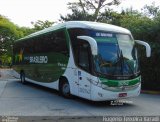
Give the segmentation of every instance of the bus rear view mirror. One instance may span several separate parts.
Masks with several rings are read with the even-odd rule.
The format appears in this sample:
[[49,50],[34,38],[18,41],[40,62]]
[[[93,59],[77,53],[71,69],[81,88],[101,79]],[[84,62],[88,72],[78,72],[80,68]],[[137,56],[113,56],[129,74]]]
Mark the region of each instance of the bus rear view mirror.
[[136,43],[141,45],[145,46],[146,50],[146,57],[150,57],[151,55],[151,48],[149,44],[143,41],[137,40],[135,40]]
[[89,36],[77,36],[78,39],[81,39],[86,41],[90,44],[91,48],[92,55],[95,55],[93,56],[98,55],[98,52],[97,43],[95,39]]

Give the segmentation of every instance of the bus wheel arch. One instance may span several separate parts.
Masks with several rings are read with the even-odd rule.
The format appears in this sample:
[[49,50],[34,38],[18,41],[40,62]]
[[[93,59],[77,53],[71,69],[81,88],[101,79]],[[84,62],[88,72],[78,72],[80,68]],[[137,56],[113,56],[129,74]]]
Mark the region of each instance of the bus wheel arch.
[[26,80],[25,79],[25,74],[24,70],[21,70],[20,73],[20,80],[22,84],[25,84]]
[[61,76],[59,79],[59,90],[60,94],[66,98],[70,98],[71,97],[70,90],[70,85],[67,78],[65,76]]

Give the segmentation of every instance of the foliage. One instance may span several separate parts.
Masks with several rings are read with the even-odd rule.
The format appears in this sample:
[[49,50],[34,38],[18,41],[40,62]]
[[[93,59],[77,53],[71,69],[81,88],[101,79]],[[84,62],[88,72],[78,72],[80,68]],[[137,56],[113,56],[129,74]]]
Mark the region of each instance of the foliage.
[[155,2],[153,2],[152,5],[145,5],[143,9],[142,7],[143,14],[149,17],[156,17],[158,15],[159,11],[159,6],[155,6]]
[[81,21],[94,21],[93,16],[92,14],[85,13],[85,14],[81,11],[80,11],[77,9],[72,9],[72,14],[67,14],[65,17],[61,15],[60,18],[61,18],[60,21],[74,21],[72,20],[78,21],[76,20]]
[[32,21],[32,23],[34,27],[34,28],[20,27],[11,22],[8,18],[5,17],[0,15],[0,64],[3,65],[10,65],[11,63],[12,57],[11,59],[12,55],[12,48],[15,41],[16,40],[19,38],[26,36],[36,31],[41,30],[45,28],[50,27],[53,23],[54,22],[47,21],[43,21],[45,22],[38,20],[38,21],[34,23]]
[[120,1],[118,0],[111,0],[113,1],[105,0],[80,0],[77,2],[68,3],[68,8],[72,10],[73,15],[72,17],[72,14],[67,14],[67,16],[61,16],[61,21],[65,21],[70,19],[69,18],[73,20],[88,20],[97,21],[101,12],[105,7],[105,9],[109,8],[109,6],[115,5],[119,5],[120,3]]
[[38,31],[52,26],[54,23],[55,22],[51,22],[47,20],[45,21],[37,20],[39,21],[33,22],[30,23],[34,26],[33,30],[35,31]]
[[0,56],[2,66],[11,65],[12,64],[12,60],[11,56],[7,55],[8,54],[4,54]]
[[18,38],[22,37],[23,35],[23,33],[21,31],[17,30],[17,26],[8,19],[5,17],[0,15],[0,57],[1,63],[5,64],[7,62],[11,59],[12,51],[12,47],[15,39],[16,40]]
[[25,27],[17,27],[17,30],[21,32],[22,33],[22,37],[26,36],[34,32],[35,32],[35,30],[31,28]]

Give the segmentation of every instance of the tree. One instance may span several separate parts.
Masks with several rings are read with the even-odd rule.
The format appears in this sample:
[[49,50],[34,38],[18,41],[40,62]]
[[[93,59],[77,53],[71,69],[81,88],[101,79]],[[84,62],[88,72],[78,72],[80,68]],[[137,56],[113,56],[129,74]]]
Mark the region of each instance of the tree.
[[9,64],[7,65],[11,64],[11,58],[13,53],[12,50],[13,45],[15,41],[19,38],[23,37],[32,33],[39,30],[43,30],[42,29],[50,27],[50,26],[54,23],[49,21],[45,20],[47,21],[42,21],[38,20],[38,21],[34,23],[32,21],[32,23],[34,26],[34,28],[20,27],[11,22],[8,18],[5,17],[0,15],[0,62],[4,65]]
[[53,22],[51,22],[47,20],[45,21],[39,20],[35,22],[31,22],[31,23],[34,27],[33,30],[37,31],[50,27],[55,23]]
[[17,30],[23,33],[22,37],[23,37],[35,32],[35,30],[31,28],[27,27],[17,27]]
[[85,14],[81,11],[80,11],[77,9],[72,9],[71,12],[72,10],[72,14],[67,14],[65,17],[61,15],[60,17],[60,21],[69,21],[78,20],[81,21],[79,20],[86,21],[94,21],[93,16],[93,15],[86,13]]
[[152,5],[146,5],[142,8],[143,14],[147,16],[152,18],[157,16],[159,13],[159,6],[157,6],[156,7],[155,2],[153,2]]
[[107,23],[116,25],[120,25],[120,21],[123,16],[123,15],[116,12],[111,9],[104,9],[106,10],[102,13],[100,13],[98,19],[96,20],[100,22]]
[[0,15],[0,58],[1,62],[6,63],[3,61],[7,61],[6,58],[7,56],[9,59],[7,60],[11,59],[9,57],[11,57],[12,53],[12,48],[14,41],[15,40],[23,36],[23,32],[22,32],[17,29],[18,27],[7,18],[3,16]]
[[[67,14],[67,16],[65,17],[61,16],[61,20],[68,20],[70,18],[75,18],[76,20],[80,18],[81,19],[79,20],[83,20],[85,18],[87,21],[89,16],[89,20],[96,21],[98,20],[99,15],[102,10],[104,10],[104,7],[106,10],[109,6],[114,5],[119,5],[120,3],[120,1],[118,0],[111,0],[113,1],[105,0],[80,0],[77,2],[68,3],[69,8],[68,6],[68,8],[72,10],[73,15],[72,17],[72,14]],[[81,18],[79,17],[83,17]],[[78,16],[75,16],[76,15]]]

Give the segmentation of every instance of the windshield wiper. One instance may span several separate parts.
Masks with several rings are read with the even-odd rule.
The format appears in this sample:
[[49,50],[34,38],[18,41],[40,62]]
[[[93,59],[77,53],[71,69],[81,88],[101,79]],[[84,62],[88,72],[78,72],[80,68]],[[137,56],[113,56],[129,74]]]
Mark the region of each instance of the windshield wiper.
[[121,69],[121,73],[123,76],[124,72],[124,65],[126,64],[133,75],[134,73],[134,72],[130,65],[127,61],[124,61],[124,59],[123,54],[121,49],[117,50],[117,56],[118,58],[116,64],[117,64],[112,74],[114,75],[116,70],[117,70],[118,64],[120,65]]
[[134,74],[134,70],[133,70],[130,65],[126,60],[125,64],[126,63],[130,70],[132,74]]
[[123,76],[123,74],[122,61],[123,56],[122,58],[123,54],[122,56],[120,51],[119,53],[120,49],[118,47],[117,52],[117,59],[116,63],[113,64],[117,64],[115,66],[115,68],[112,73],[112,75],[114,75],[116,70],[117,70],[119,62],[122,64],[120,64],[121,66],[121,72]]
[[121,68],[121,72],[123,76],[124,72],[123,74],[124,70],[123,72],[124,63],[124,59],[123,54],[121,49],[119,49],[120,51],[120,56]]

